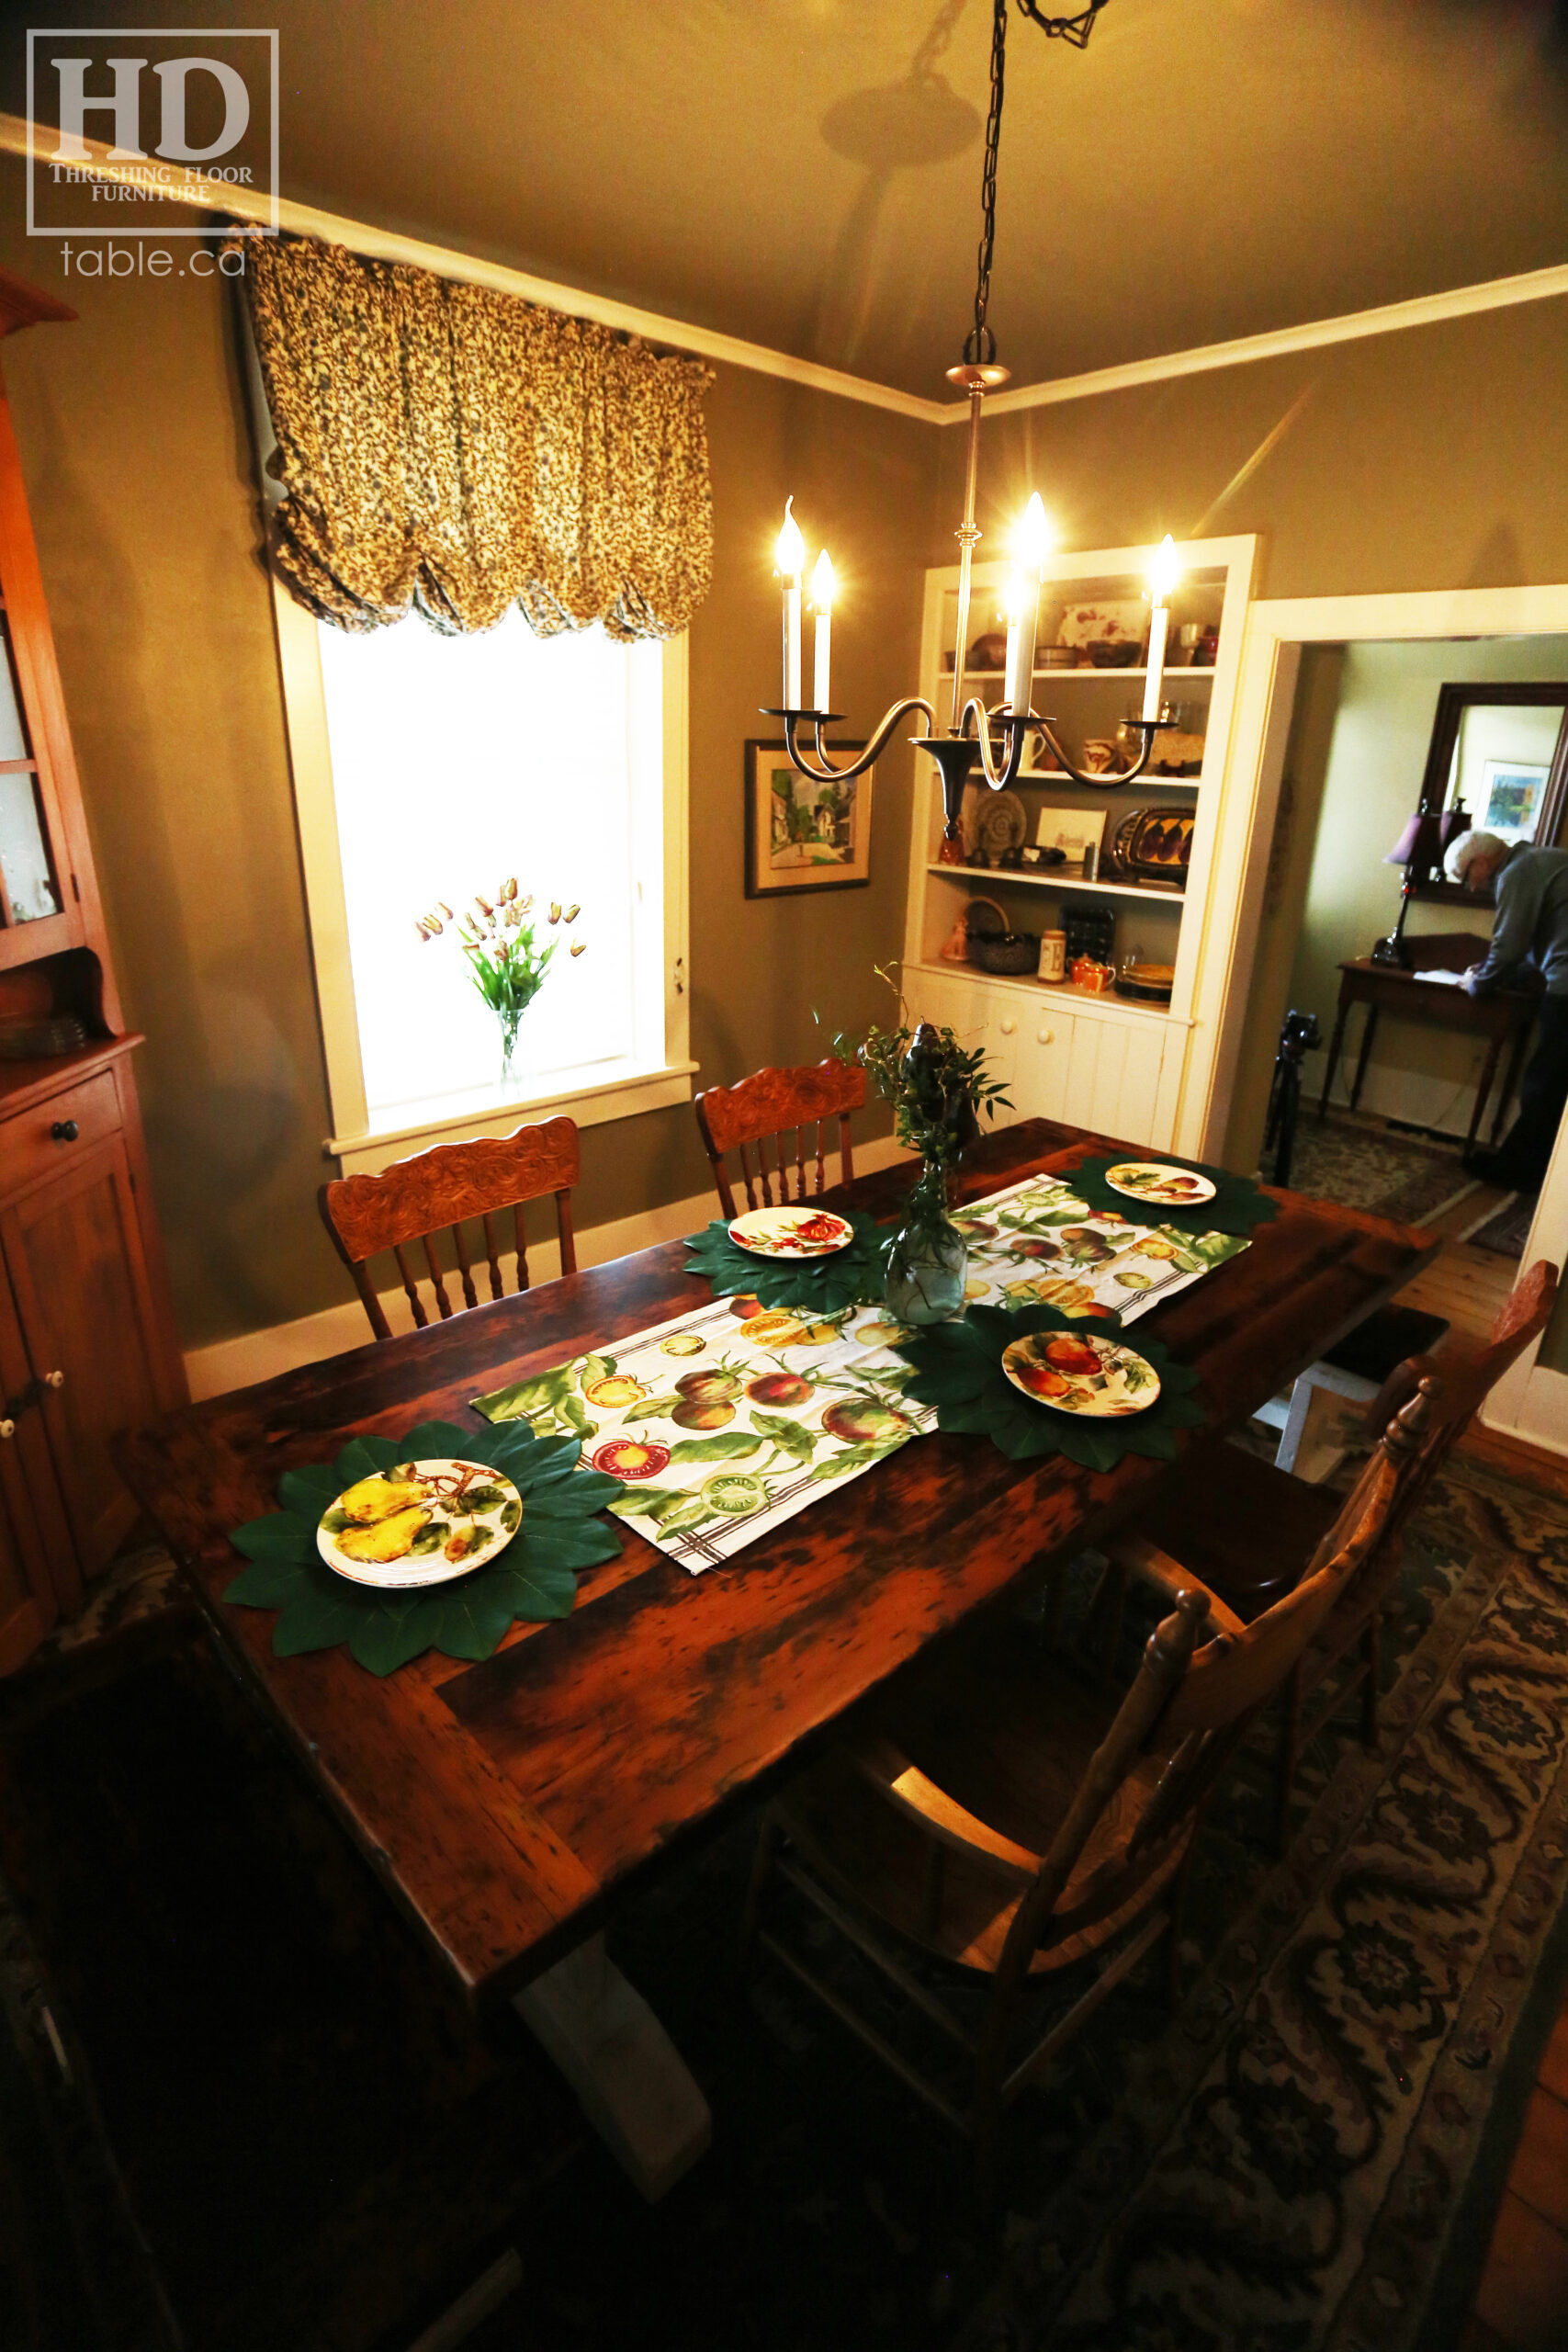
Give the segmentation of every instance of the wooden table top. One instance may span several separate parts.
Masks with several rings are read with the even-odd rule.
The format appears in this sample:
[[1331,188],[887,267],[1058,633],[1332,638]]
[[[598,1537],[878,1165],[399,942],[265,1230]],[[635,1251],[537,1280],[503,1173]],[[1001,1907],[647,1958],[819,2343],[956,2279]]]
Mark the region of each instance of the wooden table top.
[[[226,1650],[263,1698],[374,1868],[473,1998],[504,1994],[551,1964],[601,1922],[607,1894],[761,1781],[924,1646],[1132,1513],[1170,1466],[1130,1456],[1110,1476],[1093,1476],[1060,1459],[1017,1464],[975,1436],[928,1435],[699,1578],[687,1575],[627,1526],[622,1557],[584,1574],[570,1619],[515,1628],[492,1659],[472,1666],[430,1653],[384,1680],[363,1671],[343,1648],[280,1660],[270,1652],[275,1613],[219,1601],[241,1564],[226,1531],[276,1507],[276,1482],[286,1467],[330,1459],[355,1432],[397,1435],[427,1416],[468,1421],[469,1397],[701,1304],[710,1295],[676,1241],[168,1416],[124,1441],[119,1455],[129,1482],[190,1577]],[[1437,1245],[1422,1234],[1285,1193],[1279,1220],[1257,1227],[1252,1249],[1153,1312],[1150,1329],[1201,1371],[1212,1430],[1235,1424],[1407,1280]],[[965,1161],[965,1197],[1124,1145],[1042,1120],[987,1136]],[[907,1166],[837,1189],[829,1198],[892,1214],[908,1184]]]
[[[1480,998],[1474,998],[1461,982],[1433,979],[1409,967],[1382,962],[1368,956],[1341,961],[1338,967],[1342,975],[1416,989],[1472,1014],[1480,1014],[1483,1007],[1496,1008],[1499,1004],[1533,1009],[1540,1000],[1537,992],[1504,985]],[[1414,950],[1420,946],[1419,936],[1406,943]],[[1478,939],[1478,945],[1483,953],[1487,942]]]

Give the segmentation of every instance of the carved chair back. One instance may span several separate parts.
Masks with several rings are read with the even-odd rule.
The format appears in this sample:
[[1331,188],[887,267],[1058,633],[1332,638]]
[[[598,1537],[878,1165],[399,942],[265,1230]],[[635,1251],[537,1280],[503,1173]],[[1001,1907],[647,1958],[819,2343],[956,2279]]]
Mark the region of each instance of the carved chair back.
[[[445,1320],[457,1311],[446,1284],[455,1272],[464,1306],[479,1304],[464,1227],[467,1220],[481,1222],[491,1299],[503,1296],[502,1260],[507,1245],[498,1238],[497,1220],[510,1210],[516,1291],[529,1288],[523,1204],[549,1193],[555,1193],[562,1273],[577,1272],[570,1196],[580,1174],[579,1133],[570,1118],[558,1117],[539,1125],[522,1126],[509,1136],[437,1147],[390,1167],[378,1175],[357,1174],[321,1187],[319,1204],[333,1242],[353,1276],[378,1340],[393,1336],[367,1267],[370,1259],[389,1251],[394,1259],[417,1327],[425,1328],[431,1319],[419,1293],[420,1282],[429,1281],[439,1315]],[[442,1227],[449,1229],[454,1265],[443,1268],[436,1241]],[[410,1260],[416,1242],[424,1258],[423,1269]]]
[[826,1190],[825,1128],[837,1118],[841,1182],[851,1182],[853,1174],[849,1114],[864,1106],[867,1081],[863,1069],[829,1057],[819,1063],[789,1069],[763,1068],[729,1088],[715,1087],[696,1095],[694,1108],[726,1218],[739,1213],[723,1156],[736,1150],[749,1209],[808,1198],[808,1175],[814,1171],[810,1193]]
[[1560,1272],[1551,1261],[1540,1260],[1524,1273],[1502,1307],[1485,1343],[1451,1330],[1429,1355],[1411,1357],[1395,1367],[1367,1413],[1367,1431],[1383,1429],[1418,1386],[1433,1377],[1439,1383],[1440,1405],[1434,1411],[1416,1471],[1401,1497],[1384,1550],[1391,1562],[1397,1559],[1399,1533],[1432,1482],[1463,1436],[1489,1393],[1550,1322],[1556,1298]]
[[[1197,1646],[1210,1599],[1202,1590],[1179,1592],[1175,1611],[1150,1635],[1138,1673],[1015,1917],[998,1974],[1021,1983],[1034,1952],[1056,1945],[1126,1905],[1164,1877],[1190,1836],[1197,1814],[1249,1723],[1282,1684],[1348,1585],[1375,1554],[1416,1466],[1437,1401],[1429,1380],[1386,1432],[1337,1521],[1322,1563],[1292,1591],[1246,1626],[1235,1626]],[[1103,1855],[1095,1868],[1081,1870],[1092,1832],[1122,1786],[1130,1783],[1142,1753],[1154,1734],[1168,1761],[1151,1789],[1122,1806],[1122,1836],[1094,1840]]]

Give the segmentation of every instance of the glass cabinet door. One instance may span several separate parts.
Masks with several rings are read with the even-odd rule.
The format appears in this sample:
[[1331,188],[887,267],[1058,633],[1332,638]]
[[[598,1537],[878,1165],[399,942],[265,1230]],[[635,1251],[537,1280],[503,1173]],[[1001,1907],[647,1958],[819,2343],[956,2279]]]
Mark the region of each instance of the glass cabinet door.
[[35,766],[31,759],[12,660],[8,631],[0,619],[0,914],[7,925],[20,924],[60,914],[62,907],[45,830]]

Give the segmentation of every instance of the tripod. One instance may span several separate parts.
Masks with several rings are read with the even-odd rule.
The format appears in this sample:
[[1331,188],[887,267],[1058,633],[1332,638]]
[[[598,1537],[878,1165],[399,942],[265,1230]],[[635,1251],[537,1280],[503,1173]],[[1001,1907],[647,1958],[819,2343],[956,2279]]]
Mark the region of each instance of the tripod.
[[1291,1009],[1284,1017],[1272,1080],[1262,1152],[1275,1151],[1272,1182],[1282,1187],[1288,1186],[1302,1089],[1302,1067],[1305,1053],[1319,1046],[1321,1038],[1316,1014]]

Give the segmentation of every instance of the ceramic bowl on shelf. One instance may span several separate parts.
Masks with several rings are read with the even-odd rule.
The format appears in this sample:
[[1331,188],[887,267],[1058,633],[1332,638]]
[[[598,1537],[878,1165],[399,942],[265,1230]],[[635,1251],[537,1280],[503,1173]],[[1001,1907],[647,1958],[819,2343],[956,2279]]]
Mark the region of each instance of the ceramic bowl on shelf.
[[1136,639],[1106,639],[1094,640],[1086,647],[1091,666],[1097,669],[1116,669],[1131,667],[1136,663],[1142,648]]

